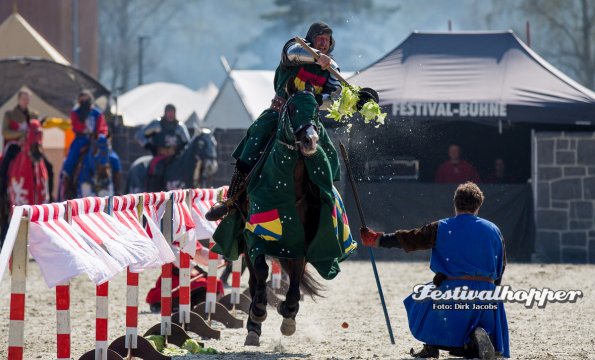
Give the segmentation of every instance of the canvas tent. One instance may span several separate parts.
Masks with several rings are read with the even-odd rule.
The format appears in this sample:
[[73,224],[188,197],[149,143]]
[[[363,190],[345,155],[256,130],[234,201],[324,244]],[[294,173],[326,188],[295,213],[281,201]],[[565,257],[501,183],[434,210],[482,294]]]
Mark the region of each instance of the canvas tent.
[[595,125],[595,93],[577,83],[552,66],[531,49],[509,30],[505,32],[413,33],[392,51],[351,79],[353,83],[368,86],[378,90],[382,105],[386,107],[391,118],[475,121],[492,124],[498,121],[548,124]]
[[0,59],[16,56],[23,56],[38,57],[52,60],[58,63],[66,65],[70,65],[69,61],[62,55],[46,40],[20,15],[16,12],[8,16],[0,26]]
[[[378,91],[381,104],[388,114],[386,124],[377,129],[357,123],[351,131],[349,149],[356,178],[360,180],[359,188],[365,213],[374,221],[369,226],[381,229],[408,228],[421,226],[431,220],[453,216],[452,194],[457,184],[433,184],[436,170],[447,157],[448,144],[458,143],[463,149],[463,158],[471,161],[483,176],[490,173],[495,157],[506,161],[509,174],[516,179],[515,184],[480,184],[486,198],[481,214],[499,225],[505,240],[509,259],[530,260],[535,238],[533,192],[530,184],[532,164],[531,129],[592,130],[595,123],[595,94],[556,69],[509,32],[413,33],[392,51],[350,79],[353,84],[371,87]],[[405,180],[409,163],[417,163],[419,172]],[[355,211],[353,199],[349,195],[346,201],[348,210]],[[357,219],[352,219],[352,227],[359,227]]]
[[[146,84],[139,86],[118,97],[118,112],[123,118],[124,125],[129,126],[134,126],[143,125],[154,119],[163,115],[165,105],[170,103],[176,106],[176,115],[179,120],[184,122],[191,121],[186,125],[197,126],[197,120],[203,119],[211,103],[219,91],[214,84],[210,84],[206,87],[196,91],[179,84],[163,82],[153,82],[155,83]],[[116,111],[114,106],[112,106],[112,112]]]
[[[98,100],[98,104],[105,108],[109,94],[105,88],[89,75],[71,66],[68,60],[62,55],[29,24],[22,16],[15,12],[5,19],[0,26],[0,100],[0,119],[3,121],[5,111],[17,105],[17,95],[20,90],[25,89],[31,92],[30,106],[39,111],[42,117],[53,117],[68,119],[70,111],[79,92],[83,89],[89,89]],[[67,148],[72,135],[69,129],[68,134],[57,128],[44,128],[44,137],[43,144],[46,155],[54,167],[55,179],[54,184],[58,184],[57,177]],[[0,145],[3,140],[0,136]]]
[[221,88],[218,95],[212,103],[203,121],[203,126],[215,129],[223,129],[227,130],[238,129],[247,129],[250,125],[264,110],[270,106],[270,101],[275,95],[273,83],[274,77],[274,71],[262,70],[231,70],[228,75]]

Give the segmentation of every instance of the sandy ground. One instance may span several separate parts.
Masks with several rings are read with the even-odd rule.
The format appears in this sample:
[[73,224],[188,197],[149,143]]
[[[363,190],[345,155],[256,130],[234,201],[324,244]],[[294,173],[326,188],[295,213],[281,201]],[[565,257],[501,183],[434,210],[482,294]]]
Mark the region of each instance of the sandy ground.
[[[377,294],[372,270],[369,262],[349,261],[343,264],[341,273],[334,281],[326,282],[326,297],[315,302],[308,298],[302,303],[297,320],[298,329],[294,336],[282,338],[279,331],[281,319],[272,308],[264,325],[260,348],[245,348],[243,344],[246,329],[223,330],[222,340],[206,340],[206,346],[214,347],[223,354],[208,357],[214,359],[408,359],[409,348],[420,346],[409,332],[402,300],[411,292],[413,285],[430,281],[431,274],[426,263],[409,263],[383,262],[378,264],[396,344],[390,344],[379,298]],[[574,304],[551,303],[544,309],[528,309],[520,304],[506,304],[509,322],[512,359],[595,359],[595,265],[571,265],[509,264],[504,282],[516,289],[527,289],[531,287],[558,289],[581,289],[585,296]],[[27,285],[25,343],[25,359],[55,359],[55,293],[46,286],[35,262],[30,262]],[[80,277],[73,280],[71,305],[72,317],[72,354],[75,359],[94,346],[94,319],[95,309],[94,288],[88,279]],[[121,274],[110,285],[110,340],[124,334],[125,276]],[[0,358],[7,358],[7,347],[10,279],[6,275],[0,284]],[[158,322],[158,316],[149,313],[143,298],[156,279],[157,271],[142,273],[140,282],[141,312],[139,316],[139,328],[141,332]],[[346,330],[340,325],[346,321],[349,326]],[[441,353],[441,358],[448,358],[447,353]]]

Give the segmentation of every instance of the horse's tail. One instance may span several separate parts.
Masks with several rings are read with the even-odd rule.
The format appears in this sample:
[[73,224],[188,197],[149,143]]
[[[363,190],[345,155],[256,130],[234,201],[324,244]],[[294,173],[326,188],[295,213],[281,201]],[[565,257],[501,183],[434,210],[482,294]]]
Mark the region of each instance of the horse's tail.
[[[325,288],[316,278],[313,273],[309,271],[307,266],[305,266],[302,277],[300,283],[300,288],[303,293],[309,296],[313,299],[316,297],[324,297],[321,293]],[[281,259],[280,262],[284,271],[288,274],[292,274],[294,266],[304,266],[300,261],[299,265],[293,262],[286,259]]]

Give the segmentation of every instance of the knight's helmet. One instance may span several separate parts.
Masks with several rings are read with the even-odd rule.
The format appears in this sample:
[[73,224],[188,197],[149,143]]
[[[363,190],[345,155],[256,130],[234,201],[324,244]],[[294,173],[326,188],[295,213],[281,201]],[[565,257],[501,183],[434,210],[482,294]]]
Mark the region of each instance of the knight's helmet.
[[312,45],[314,39],[317,35],[326,34],[330,34],[330,44],[328,54],[332,53],[335,45],[335,41],[332,35],[333,32],[329,25],[321,21],[312,24],[309,29],[305,38],[308,43]]

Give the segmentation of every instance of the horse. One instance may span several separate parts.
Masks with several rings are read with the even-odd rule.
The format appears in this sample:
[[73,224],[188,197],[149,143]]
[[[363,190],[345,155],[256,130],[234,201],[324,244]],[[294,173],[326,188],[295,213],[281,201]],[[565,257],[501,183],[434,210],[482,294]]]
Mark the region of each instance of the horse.
[[112,150],[107,137],[103,136],[99,136],[95,139],[93,139],[87,147],[82,149],[79,161],[74,171],[72,183],[66,182],[62,171],[60,176],[59,199],[63,200],[68,199],[92,196],[110,196],[118,194],[120,179],[120,160],[117,154]]
[[349,256],[356,246],[350,234],[342,201],[338,210],[339,196],[332,184],[340,174],[338,156],[319,118],[318,105],[311,91],[297,91],[289,97],[278,119],[277,130],[267,149],[253,170],[247,188],[247,201],[237,211],[249,213],[241,215],[246,222],[243,237],[248,270],[250,274],[249,285],[251,299],[245,346],[260,346],[261,323],[267,318],[267,290],[268,267],[265,256],[277,257],[289,278],[289,286],[284,300],[278,304],[277,311],[283,318],[280,330],[287,337],[296,332],[296,316],[299,310],[300,290],[311,297],[320,296],[322,286],[305,267],[309,262],[324,279],[333,279],[338,272],[338,262]]
[[[164,190],[170,190],[184,188],[197,187],[200,183],[214,174],[218,170],[217,155],[217,143],[211,131],[207,129],[202,129],[199,133],[194,136],[181,152],[172,159],[164,170]],[[133,162],[128,173],[126,188],[128,193],[137,193],[148,191],[146,178],[147,180],[149,165],[154,156],[148,155],[139,158]]]
[[50,177],[51,167],[49,170],[43,155],[42,140],[43,134],[41,125],[38,120],[32,119],[29,123],[24,143],[20,151],[12,161],[8,169],[7,178],[7,188],[1,190],[7,192],[3,195],[8,201],[0,205],[4,207],[1,218],[2,228],[2,242],[8,225],[8,217],[13,206],[30,204],[28,205],[47,203],[50,201],[50,188],[51,184]]

